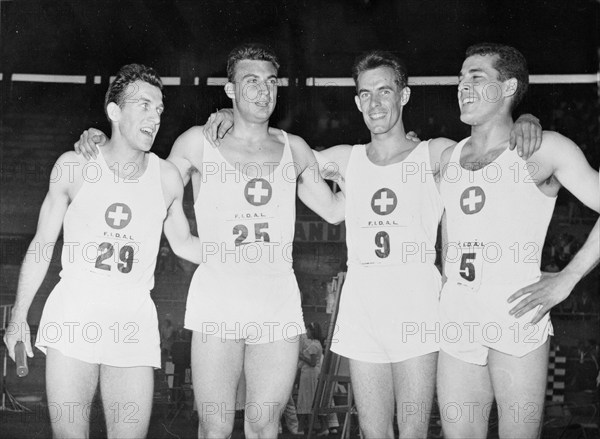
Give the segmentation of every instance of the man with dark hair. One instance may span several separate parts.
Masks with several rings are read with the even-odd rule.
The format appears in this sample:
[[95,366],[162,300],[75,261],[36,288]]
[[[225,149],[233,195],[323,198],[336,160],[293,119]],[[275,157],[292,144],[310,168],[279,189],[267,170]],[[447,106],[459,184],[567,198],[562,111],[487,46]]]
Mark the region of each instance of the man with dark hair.
[[229,80],[224,91],[232,101],[235,127],[219,149],[213,148],[203,135],[203,127],[192,127],[177,138],[168,159],[177,166],[186,183],[192,180],[196,218],[205,256],[193,277],[187,300],[185,327],[192,330],[192,375],[195,399],[199,412],[199,438],[225,438],[231,435],[234,423],[236,392],[241,374],[245,375],[245,430],[247,437],[276,437],[280,417],[290,395],[296,373],[299,335],[304,332],[300,294],[292,266],[291,256],[294,233],[296,193],[305,204],[329,222],[340,223],[345,215],[343,194],[334,194],[321,177],[312,151],[301,138],[269,126],[269,119],[276,105],[279,63],[271,50],[259,45],[245,45],[233,50],[227,60]]
[[37,335],[36,346],[46,354],[46,383],[48,407],[59,416],[51,416],[54,437],[79,438],[88,436],[91,404],[99,383],[109,438],[145,437],[149,425],[153,392],[153,368],[160,367],[160,343],[155,306],[150,297],[162,227],[176,254],[197,263],[201,262],[201,246],[198,238],[192,236],[182,207],[183,187],[178,171],[174,166],[149,152],[159,128],[163,109],[162,82],[154,70],[137,64],[122,67],[107,93],[105,110],[112,127],[112,137],[96,160],[89,162],[73,152],[64,153],[56,163],[47,195],[42,206],[37,230],[25,257],[20,274],[16,300],[4,339],[13,360],[15,343],[25,342],[27,354],[33,357],[27,321],[28,310],[47,272],[50,262],[47,250],[55,245],[62,227],[64,239],[61,278],[46,302]]
[[599,173],[590,167],[581,151],[573,142],[556,132],[545,131],[541,148],[530,157],[520,157],[508,149],[508,140],[513,127],[512,110],[527,88],[527,68],[524,57],[510,46],[483,44],[469,48],[460,73],[458,100],[462,121],[471,126],[471,135],[442,154],[441,194],[446,208],[444,242],[444,273],[447,280],[441,294],[440,310],[443,335],[438,370],[438,393],[444,438],[486,438],[490,410],[495,399],[499,416],[499,434],[501,438],[539,438],[544,409],[549,343],[552,327],[548,313],[550,308],[566,298],[576,284],[600,259],[597,222],[586,244],[563,270],[557,273],[540,273],[542,249],[558,191],[563,186],[590,208],[598,212],[600,208]]
[[256,43],[247,43],[239,46],[233,49],[228,56],[227,65],[227,77],[229,82],[234,83],[237,64],[241,61],[246,60],[265,61],[269,62],[274,66],[276,70],[279,70],[280,65],[276,54],[267,46]]
[[[343,289],[332,350],[350,359],[350,371],[363,438],[394,438],[394,408],[398,408],[397,418],[400,438],[426,438],[434,391],[439,337],[438,297],[441,287],[440,273],[434,264],[437,229],[444,208],[436,184],[442,151],[456,142],[442,138],[421,142],[408,139],[402,120],[403,110],[410,96],[406,69],[400,59],[389,52],[374,51],[357,58],[353,70],[357,91],[355,103],[371,133],[371,142],[366,145],[338,145],[316,153],[323,177],[336,181],[344,190],[346,197],[346,236],[348,248],[348,272]],[[531,124],[526,122],[518,128],[528,133]]]

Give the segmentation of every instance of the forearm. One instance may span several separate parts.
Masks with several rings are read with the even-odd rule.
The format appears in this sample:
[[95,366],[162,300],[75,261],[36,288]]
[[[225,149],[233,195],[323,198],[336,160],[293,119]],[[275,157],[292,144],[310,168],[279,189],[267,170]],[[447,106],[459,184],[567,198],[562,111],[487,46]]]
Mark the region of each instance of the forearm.
[[188,220],[183,211],[179,197],[171,206],[164,224],[164,233],[174,253],[180,257],[196,264],[202,263],[202,244],[199,238],[191,234]]
[[[50,243],[44,243],[34,238],[28,249],[20,271],[16,297],[14,306],[11,315],[11,320],[26,321],[28,312],[38,290],[44,280],[50,264],[50,259],[47,254],[52,255],[52,252],[47,251]],[[51,243],[52,247],[56,243]]]
[[572,279],[574,283],[573,286],[586,275],[595,267],[597,266],[600,260],[600,219],[598,219],[595,224],[582,248],[579,250],[566,267],[562,270],[561,274],[568,276]]

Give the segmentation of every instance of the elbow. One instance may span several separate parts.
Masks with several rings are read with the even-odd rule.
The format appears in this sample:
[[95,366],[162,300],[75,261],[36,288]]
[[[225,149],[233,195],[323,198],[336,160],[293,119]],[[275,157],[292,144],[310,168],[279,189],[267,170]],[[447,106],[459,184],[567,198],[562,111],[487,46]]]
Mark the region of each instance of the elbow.
[[338,225],[342,223],[345,219],[345,213],[342,211],[338,211],[338,209],[334,210],[336,211],[329,212],[325,215],[323,217],[324,220],[329,223],[334,225]]

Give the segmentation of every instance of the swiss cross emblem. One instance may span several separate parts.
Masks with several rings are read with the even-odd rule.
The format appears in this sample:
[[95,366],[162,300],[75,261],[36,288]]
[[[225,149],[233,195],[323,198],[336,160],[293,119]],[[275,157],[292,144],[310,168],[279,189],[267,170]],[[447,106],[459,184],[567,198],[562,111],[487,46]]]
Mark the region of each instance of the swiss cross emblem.
[[478,186],[473,186],[466,189],[462,194],[460,198],[460,207],[465,214],[469,215],[477,213],[481,211],[485,204],[486,198],[485,194],[482,188]]
[[255,206],[259,206],[267,204],[270,200],[272,195],[272,188],[269,182],[261,178],[257,178],[253,179],[246,184],[244,192],[244,196],[249,203]]
[[113,203],[106,209],[105,214],[105,220],[108,225],[114,229],[121,229],[125,227],[130,223],[132,216],[131,209],[126,204],[122,203]]
[[376,213],[380,215],[387,215],[393,212],[397,205],[397,196],[392,190],[387,188],[379,189],[372,197],[371,204],[372,210]]

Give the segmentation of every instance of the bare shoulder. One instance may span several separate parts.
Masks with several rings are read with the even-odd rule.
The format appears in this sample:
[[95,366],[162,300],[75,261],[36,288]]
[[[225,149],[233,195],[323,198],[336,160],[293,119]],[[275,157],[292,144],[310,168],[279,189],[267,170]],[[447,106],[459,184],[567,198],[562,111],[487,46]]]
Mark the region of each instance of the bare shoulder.
[[162,159],[159,160],[160,169],[160,175],[163,192],[166,201],[168,205],[179,195],[183,193],[183,181],[177,166],[170,162]]
[[177,157],[180,158],[184,158],[190,161],[196,161],[193,159],[201,159],[205,141],[205,137],[203,133],[203,126],[193,126],[180,135],[176,140],[171,151],[169,158]]
[[429,146],[430,150],[434,151],[439,151],[440,154],[445,150],[455,145],[456,145],[457,142],[451,139],[440,137],[438,138],[434,138],[429,140]]
[[[305,142],[303,138],[297,135],[286,132],[289,143],[292,148],[309,148],[307,143]],[[275,128],[269,128],[269,134],[274,137],[282,143],[285,143],[284,135],[282,130]]]
[[[449,163],[450,159],[455,148],[457,143],[449,139],[445,139],[444,138],[445,142],[436,142],[435,147],[437,152],[438,145],[441,150],[439,153],[440,160],[440,164],[442,167]],[[430,144],[431,147],[431,141]],[[434,139],[437,140],[439,139]]]
[[64,153],[57,159],[56,164],[65,164],[63,165],[74,163],[81,165],[88,163],[88,161],[82,154],[78,154],[74,151],[68,151]]
[[450,157],[456,143],[454,140],[446,138],[441,137],[439,138],[435,138],[430,140],[428,144],[431,160],[432,166],[436,167],[441,166],[449,162]]
[[537,162],[541,164],[546,164],[554,166],[565,162],[575,157],[584,155],[583,153],[576,143],[567,137],[555,131],[543,131],[542,138],[542,143],[540,149],[531,156],[528,161],[531,162]]
[[325,156],[338,157],[348,157],[351,153],[354,146],[349,144],[338,144],[340,145],[335,145],[324,149],[319,152]]
[[78,154],[74,151],[67,151],[60,156],[57,160],[52,171],[51,181],[69,183],[74,183],[76,184],[83,179],[84,170],[86,166],[93,162],[88,161],[82,154]]

